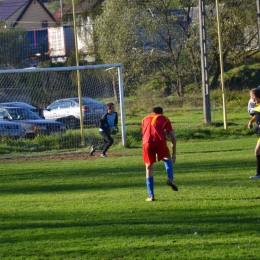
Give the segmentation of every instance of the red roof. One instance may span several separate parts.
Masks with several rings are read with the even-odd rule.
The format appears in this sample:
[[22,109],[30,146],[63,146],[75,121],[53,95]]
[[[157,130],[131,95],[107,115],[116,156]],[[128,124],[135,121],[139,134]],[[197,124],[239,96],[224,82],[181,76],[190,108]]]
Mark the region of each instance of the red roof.
[[[53,15],[56,21],[59,23],[61,22],[61,8],[58,8],[57,12]],[[66,14],[67,9],[68,8],[64,7],[62,9],[64,14],[65,12]]]

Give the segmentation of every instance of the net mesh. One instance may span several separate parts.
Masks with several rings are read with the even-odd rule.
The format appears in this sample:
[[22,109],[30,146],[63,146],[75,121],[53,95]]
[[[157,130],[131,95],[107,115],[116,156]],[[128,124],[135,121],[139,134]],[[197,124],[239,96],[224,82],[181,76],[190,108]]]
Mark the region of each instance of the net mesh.
[[[7,104],[0,104],[0,110],[3,111],[4,107],[24,107],[25,103],[34,106],[31,110],[46,120],[56,121],[61,122],[66,125],[66,132],[55,132],[46,135],[36,131],[32,138],[28,136],[14,139],[6,135],[2,135],[1,142],[1,153],[15,152],[50,151],[72,151],[89,148],[92,144],[96,145],[103,142],[98,130],[99,121],[102,114],[106,113],[106,104],[112,101],[115,105],[116,111],[120,114],[120,98],[118,76],[118,71],[114,65],[108,68],[108,65],[96,67],[86,66],[70,68],[58,68],[13,70],[16,72],[4,71],[0,71],[0,103],[9,103]],[[49,110],[45,109],[54,102],[58,100],[70,98],[78,98],[81,94],[82,100],[82,112],[83,128],[81,130],[79,101],[75,102],[64,102],[57,107],[57,111],[53,106]],[[115,136],[115,143],[120,143],[121,138],[119,134]],[[8,117],[8,121],[18,122],[20,121]],[[7,121],[7,118],[0,118],[1,121]],[[85,98],[91,98],[91,100],[85,100]]]

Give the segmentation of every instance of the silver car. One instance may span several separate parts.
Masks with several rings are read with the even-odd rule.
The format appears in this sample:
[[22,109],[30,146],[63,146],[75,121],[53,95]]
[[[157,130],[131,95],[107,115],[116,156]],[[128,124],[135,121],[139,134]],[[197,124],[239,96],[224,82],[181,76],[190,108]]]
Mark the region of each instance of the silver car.
[[31,111],[35,113],[42,118],[44,118],[42,114],[42,111],[43,109],[38,108],[29,104],[22,102],[6,102],[4,103],[0,103],[0,107],[17,107],[30,109]]
[[[80,123],[80,113],[79,98],[65,98],[63,99],[57,100],[51,104],[43,111],[43,115],[45,119],[54,120],[65,123],[68,128],[78,128]],[[102,115],[107,112],[107,105],[95,99],[83,97],[82,100],[82,109],[84,124],[89,125],[93,124],[98,125]]]
[[21,125],[17,123],[5,121],[0,121],[0,136],[7,136],[11,138],[15,138],[15,139],[20,137],[24,137],[25,136],[25,132]]

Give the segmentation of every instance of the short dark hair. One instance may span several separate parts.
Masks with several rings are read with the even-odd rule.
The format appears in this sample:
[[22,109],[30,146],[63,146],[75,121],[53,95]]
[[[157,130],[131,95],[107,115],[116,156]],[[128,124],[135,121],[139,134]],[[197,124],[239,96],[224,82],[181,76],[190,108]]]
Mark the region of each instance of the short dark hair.
[[251,88],[251,93],[257,97],[258,98],[260,98],[260,89],[258,88],[253,88],[252,90]]
[[111,108],[109,107],[114,106],[114,103],[110,102],[111,103],[107,103],[107,107]]
[[152,111],[154,112],[152,113],[159,114],[163,114],[163,108],[158,106],[159,107],[154,107]]

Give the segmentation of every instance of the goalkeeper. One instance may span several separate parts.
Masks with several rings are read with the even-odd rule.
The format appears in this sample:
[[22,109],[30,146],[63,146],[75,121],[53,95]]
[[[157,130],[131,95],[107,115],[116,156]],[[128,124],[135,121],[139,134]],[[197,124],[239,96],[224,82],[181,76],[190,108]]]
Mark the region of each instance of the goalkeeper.
[[117,112],[115,112],[114,104],[111,102],[107,104],[107,113],[103,115],[100,121],[100,125],[99,132],[102,135],[103,139],[103,145],[99,146],[92,146],[91,148],[90,155],[93,156],[95,151],[98,150],[102,150],[101,157],[107,157],[106,153],[114,141],[112,137],[111,138],[111,134],[115,134],[119,131],[117,126],[118,122],[118,116]]

